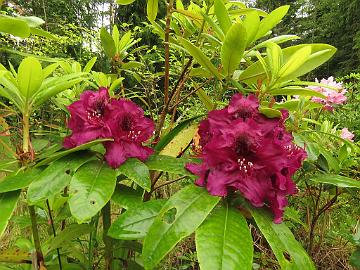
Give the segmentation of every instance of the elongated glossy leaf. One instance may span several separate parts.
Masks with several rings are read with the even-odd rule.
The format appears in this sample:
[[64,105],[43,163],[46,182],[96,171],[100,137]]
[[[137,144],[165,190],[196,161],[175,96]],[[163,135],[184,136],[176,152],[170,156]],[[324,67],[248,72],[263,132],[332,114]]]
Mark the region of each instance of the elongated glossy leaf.
[[64,190],[65,187],[69,185],[71,178],[71,174],[75,172],[79,167],[95,157],[90,153],[85,152],[80,155],[73,154],[65,157],[61,159],[55,161],[46,168],[30,185],[27,194],[27,198],[29,203],[31,204],[48,199],[52,196],[59,193]]
[[[298,50],[304,47],[311,46],[311,54],[303,65],[290,75],[293,77],[299,77],[313,70],[327,61],[335,54],[336,48],[330,45],[326,44],[303,44],[295,46],[283,49],[284,55],[284,61],[286,62],[288,58],[289,58]],[[286,76],[283,80],[287,80]]]
[[290,6],[286,5],[287,6],[282,6],[276,9],[269,14],[262,20],[261,20],[258,32],[255,39],[259,39],[265,35],[274,27],[279,23],[281,22],[282,18],[286,15],[288,11]]
[[134,2],[136,0],[116,0],[116,3],[120,5],[128,5]]
[[120,166],[117,170],[119,173],[123,174],[133,181],[138,185],[147,191],[150,191],[151,185],[151,183],[149,171],[148,167],[142,162],[139,160],[135,158],[129,158],[125,163]]
[[21,62],[18,70],[17,81],[19,89],[22,94],[25,98],[27,100],[39,89],[42,83],[43,79],[43,75],[42,68],[40,62],[36,58],[32,57],[27,57]]
[[221,80],[221,76],[217,69],[216,68],[211,62],[209,58],[197,47],[185,39],[178,37],[179,41],[180,41],[182,46],[188,51],[190,55],[194,57],[197,62],[212,73],[217,79]]
[[259,28],[260,22],[260,18],[257,12],[255,11],[251,11],[251,12],[247,14],[245,19],[243,23],[247,34],[247,45],[248,45],[255,41],[254,40],[257,34]]
[[60,248],[64,243],[75,239],[94,230],[94,228],[88,224],[71,224],[62,231],[55,237],[49,241],[49,246],[47,250],[47,252],[48,252],[57,248]]
[[147,16],[150,22],[151,22],[155,21],[158,11],[158,0],[147,0]]
[[214,11],[220,26],[225,35],[231,26],[231,20],[228,13],[227,8],[226,8],[224,3],[223,0],[215,0],[214,3]]
[[[303,44],[299,45],[293,46],[283,49],[283,59],[285,63],[300,49],[304,47],[311,46],[311,54],[308,58],[296,71],[291,74],[291,78],[296,78],[305,74],[311,71],[325,62],[330,59],[336,50],[333,46],[325,44]],[[258,79],[266,79],[266,74],[262,64],[258,60],[257,62],[248,67],[245,71],[240,74],[239,80],[249,84],[256,83]],[[286,81],[289,77],[283,77],[281,81]]]
[[153,155],[149,157],[149,158],[145,163],[151,171],[152,170],[163,171],[176,174],[183,175],[193,176],[193,174],[192,174],[184,168],[185,165],[190,162],[194,162],[194,160],[193,159],[183,158],[177,158],[169,156],[157,155]]
[[309,89],[305,88],[297,87],[285,87],[287,88],[275,89],[268,92],[272,95],[290,95],[309,96],[314,96],[322,98],[326,98],[324,95],[314,90]]
[[112,139],[99,139],[81,145],[70,149],[65,151],[57,152],[49,157],[45,158],[47,159],[42,160],[36,164],[36,168],[37,167],[49,164],[49,163],[54,161],[60,158],[68,155],[72,153],[88,149],[91,147],[103,142],[110,141],[112,141]]
[[108,233],[112,238],[130,240],[141,239],[145,237],[147,233],[155,218],[159,213],[164,204],[164,200],[155,200],[142,203],[135,205],[124,213],[119,216],[117,220],[114,221],[110,228]]
[[301,48],[295,52],[281,68],[279,72],[279,77],[289,77],[299,69],[307,60],[311,53],[311,46],[306,46],[302,48]]
[[309,179],[317,183],[321,183],[334,185],[340,187],[352,188],[356,188],[360,189],[360,181],[347,177],[339,175],[327,174],[320,174],[313,176]]
[[226,76],[231,76],[235,70],[239,67],[239,65],[244,53],[247,41],[247,36],[246,29],[242,23],[236,23],[231,26],[225,36],[223,44],[221,48],[221,61],[223,66],[224,72]]
[[311,270],[315,270],[314,264],[309,256],[299,242],[295,238],[291,231],[284,223],[280,224],[274,224],[270,213],[264,209],[256,208],[258,209],[252,208],[250,210],[254,218],[257,225],[264,236],[272,249],[282,269],[302,270],[304,269]]
[[198,128],[198,124],[193,124],[184,129],[184,130],[175,136],[173,140],[167,145],[164,148],[159,154],[162,155],[170,156],[175,157],[179,156],[186,148],[191,142],[195,135]]
[[230,207],[226,205],[216,208],[196,231],[195,237],[197,254],[201,270],[202,269],[233,270],[233,269],[246,270],[252,270],[253,250],[253,243],[250,231],[246,220],[239,210]]
[[0,193],[6,192],[13,191],[25,188],[33,181],[38,177],[42,170],[38,168],[34,168],[29,170],[20,172],[17,174],[13,174],[6,177],[0,181]]
[[115,56],[116,50],[114,41],[112,37],[103,26],[100,30],[100,35],[101,43],[105,53],[108,58],[111,58]]
[[209,195],[205,189],[193,185],[189,185],[178,192],[170,198],[161,210],[159,214],[155,219],[148,232],[144,240],[143,251],[143,260],[146,269],[153,269],[161,260],[165,255],[173,249],[178,242],[195,231],[198,227],[205,219],[221,198]]
[[70,197],[68,201],[72,215],[80,222],[85,222],[89,220],[101,210],[110,199],[115,189],[116,183],[116,174],[115,170],[111,169],[106,163],[98,161],[91,161],[79,168],[72,178],[70,185]]
[[90,72],[92,69],[95,63],[96,63],[97,57],[94,57],[88,61],[83,70],[85,72]]
[[111,200],[123,208],[128,209],[142,203],[143,197],[143,190],[141,189],[136,189],[136,190],[128,186],[124,185],[117,185],[115,191],[112,196]]
[[20,191],[11,191],[13,192],[1,193],[0,196],[0,207],[1,211],[0,218],[0,238],[4,232],[9,221],[16,206],[20,193]]
[[60,38],[55,35],[40,28],[36,28],[32,27],[30,29],[31,34],[47,38],[47,39],[58,40],[60,40],[58,39]]
[[11,34],[15,36],[17,36],[21,38],[26,38],[30,36],[30,29],[27,23],[24,21],[8,16],[5,16],[1,15],[0,18],[0,32]]
[[178,134],[185,128],[193,121],[197,119],[203,115],[199,115],[188,119],[180,123],[167,134],[163,137],[161,139],[157,144],[154,149],[154,150],[159,152],[174,139],[174,137]]
[[267,118],[280,118],[282,115],[280,111],[272,108],[262,107],[259,108],[260,113],[264,114]]
[[280,44],[285,42],[294,40],[299,39],[301,38],[295,35],[280,35],[282,36],[273,37],[275,38],[268,39],[260,43],[253,47],[253,49],[258,49],[264,47],[265,47],[270,43]]

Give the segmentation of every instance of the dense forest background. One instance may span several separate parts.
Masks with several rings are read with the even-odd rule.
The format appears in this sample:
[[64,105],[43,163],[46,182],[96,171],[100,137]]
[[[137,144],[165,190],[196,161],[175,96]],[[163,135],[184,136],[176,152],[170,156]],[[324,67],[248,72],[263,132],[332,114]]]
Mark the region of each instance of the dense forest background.
[[[157,45],[161,48],[161,43],[157,36],[153,34],[151,28],[146,26],[146,5],[144,0],[135,1],[132,5],[122,6],[115,4],[115,0],[28,0],[19,0],[17,1],[6,1],[2,8],[1,12],[9,14],[15,14],[40,17],[45,20],[44,28],[52,33],[62,36],[61,41],[51,41],[34,37],[31,44],[25,44],[17,40],[3,40],[1,50],[10,54],[2,53],[1,62],[6,64],[10,57],[16,57],[11,53],[13,49],[50,57],[61,57],[66,58],[70,57],[80,62],[86,62],[94,52],[99,51],[96,47],[97,31],[101,26],[109,27],[113,23],[121,26],[124,30],[129,29],[135,30],[142,39],[140,45]],[[360,62],[360,1],[354,0],[247,0],[247,5],[269,11],[273,10],[282,5],[290,5],[290,10],[280,25],[276,29],[274,34],[280,33],[285,34],[294,34],[300,37],[302,43],[326,43],[337,47],[338,51],[333,59],[310,75],[311,77],[340,76],[359,70]],[[165,4],[161,2],[160,13],[165,14]],[[43,46],[36,46],[41,42]],[[98,69],[102,69],[100,63]]]

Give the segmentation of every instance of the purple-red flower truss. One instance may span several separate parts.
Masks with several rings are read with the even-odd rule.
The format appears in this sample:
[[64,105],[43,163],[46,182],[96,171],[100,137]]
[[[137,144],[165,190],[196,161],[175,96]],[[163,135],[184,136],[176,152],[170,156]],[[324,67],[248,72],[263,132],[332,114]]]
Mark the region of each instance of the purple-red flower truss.
[[72,130],[72,134],[64,139],[64,148],[72,148],[99,138],[107,138],[111,137],[110,129],[105,120],[105,115],[107,114],[110,101],[110,99],[107,88],[100,88],[98,92],[86,91],[82,93],[79,100],[68,106],[68,110],[70,111],[70,118],[68,122],[68,128]]
[[153,135],[154,129],[154,124],[152,120],[145,117],[142,109],[131,101],[123,99],[111,101],[110,110],[107,121],[111,131],[112,136],[114,140],[113,142],[106,142],[104,143],[106,150],[105,158],[110,166],[116,168],[126,161],[128,158],[133,157],[137,158],[143,161],[147,159],[154,151],[150,148],[142,145],[142,143],[148,140]]
[[106,88],[100,88],[98,92],[86,91],[80,96],[80,100],[73,103],[68,107],[71,116],[68,123],[68,127],[72,130],[72,134],[64,139],[64,148],[71,148],[96,139],[103,138],[109,138],[114,140],[103,143],[106,149],[105,158],[108,163],[111,167],[116,168],[122,164],[129,158],[133,157],[144,161],[153,153],[152,149],[143,145],[152,135],[154,131],[154,124],[152,120],[145,117],[142,109],[130,100],[120,99],[121,100],[111,99]]
[[274,214],[274,222],[278,223],[282,221],[284,209],[288,203],[286,196],[297,193],[296,185],[292,180],[293,175],[301,166],[302,162],[306,157],[306,152],[292,142],[293,136],[285,129],[284,122],[287,117],[287,112],[282,112],[282,119],[270,119],[259,113],[257,98],[253,95],[246,97],[236,93],[232,98],[229,105],[221,110],[215,110],[210,112],[207,119],[200,123],[199,129],[201,153],[199,157],[203,160],[201,164],[187,164],[187,169],[199,177],[196,182],[197,185],[206,187],[210,194],[217,196],[226,196],[229,190],[237,190],[256,207],[269,206]]

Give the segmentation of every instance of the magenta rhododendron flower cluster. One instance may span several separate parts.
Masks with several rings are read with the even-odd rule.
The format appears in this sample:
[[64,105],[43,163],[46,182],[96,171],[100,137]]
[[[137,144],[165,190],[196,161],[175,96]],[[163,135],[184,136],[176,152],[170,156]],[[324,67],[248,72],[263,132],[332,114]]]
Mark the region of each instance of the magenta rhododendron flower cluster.
[[297,193],[296,185],[292,180],[293,175],[301,166],[302,162],[306,157],[306,152],[292,142],[293,136],[285,130],[284,122],[288,115],[286,111],[281,112],[283,117],[270,119],[259,113],[257,98],[253,95],[246,97],[236,93],[232,98],[229,105],[223,109],[211,111],[207,119],[202,121],[199,126],[200,144],[201,152],[198,156],[202,159],[202,164],[187,164],[186,168],[199,177],[196,182],[197,185],[206,187],[210,194],[217,196],[226,196],[230,190],[237,190],[256,207],[269,206],[274,214],[274,222],[278,223],[282,221],[284,209],[288,202],[286,196]]
[[340,137],[343,139],[350,140],[348,141],[353,141],[353,139],[355,135],[351,132],[347,129],[349,128],[343,128],[341,131]]
[[146,141],[152,136],[154,129],[154,124],[152,120],[145,117],[142,109],[130,100],[122,99],[111,99],[106,88],[100,88],[98,92],[86,91],[82,93],[79,100],[68,106],[71,116],[68,123],[68,127],[72,130],[72,134],[64,139],[64,148],[71,148],[96,139],[103,138],[112,138],[114,141],[105,142],[104,145],[106,149],[105,159],[111,167],[116,168],[126,161],[129,157],[134,157],[144,161],[153,153],[152,149],[142,145]]
[[[329,77],[328,79],[323,79],[319,82],[322,84],[328,85],[337,89],[339,90],[336,90],[319,86],[308,86],[308,88],[316,91],[322,94],[327,98],[325,99],[318,97],[312,97],[312,101],[319,103],[324,104],[324,109],[327,110],[332,111],[333,109],[333,105],[337,104],[338,105],[343,104],[346,100],[347,99],[345,95],[345,93],[348,91],[343,87],[342,83],[339,83],[335,81],[333,77]],[[318,79],[314,80],[318,83],[319,83]]]

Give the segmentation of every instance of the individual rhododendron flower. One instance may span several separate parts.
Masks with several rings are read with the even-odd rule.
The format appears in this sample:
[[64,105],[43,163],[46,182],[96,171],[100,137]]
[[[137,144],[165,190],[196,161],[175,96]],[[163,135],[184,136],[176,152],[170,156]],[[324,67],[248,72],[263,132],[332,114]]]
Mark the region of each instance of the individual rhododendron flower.
[[355,135],[351,132],[347,129],[349,128],[343,128],[341,131],[340,137],[343,139],[351,141],[353,141],[353,139]]
[[70,111],[70,118],[68,124],[68,128],[72,130],[72,134],[64,139],[64,148],[71,148],[99,138],[107,138],[111,136],[110,129],[105,120],[105,114],[107,114],[110,99],[107,88],[100,88],[98,92],[86,91],[82,93],[79,100],[68,106],[68,110]]
[[[338,89],[336,90],[320,86],[308,86],[308,88],[318,92],[322,94],[326,97],[325,99],[318,97],[312,97],[312,101],[319,103],[324,104],[324,109],[327,110],[332,111],[333,109],[333,105],[338,105],[343,104],[346,100],[347,99],[345,95],[345,93],[348,91],[343,87],[342,83],[339,83],[335,81],[333,77],[329,77],[328,79],[322,79],[320,82],[321,84],[328,85],[332,87]],[[314,80],[318,83],[319,83],[318,79]]]
[[217,196],[226,196],[230,190],[237,190],[256,207],[269,206],[274,214],[274,222],[279,223],[282,219],[284,209],[288,203],[286,196],[297,193],[296,185],[292,180],[293,175],[301,166],[302,162],[306,157],[306,152],[292,142],[293,136],[285,130],[284,122],[287,117],[287,112],[283,111],[280,119],[274,118],[270,119],[259,113],[257,98],[253,95],[246,97],[236,93],[232,98],[229,105],[223,109],[211,111],[206,119],[201,122],[199,126],[200,143],[201,152],[198,157],[202,160],[202,164],[187,164],[186,168],[199,177],[196,182],[197,185],[206,187],[210,194]]
[[154,151],[150,148],[142,145],[142,143],[148,140],[153,135],[154,129],[154,124],[152,120],[144,116],[143,110],[131,101],[123,99],[115,100],[111,102],[107,123],[111,130],[112,137],[115,141],[111,142],[106,142],[104,143],[106,150],[105,158],[110,166],[115,168],[125,162],[128,158],[133,157],[137,158],[143,161],[147,159]]
[[152,120],[145,117],[142,109],[130,100],[120,99],[121,100],[110,99],[107,88],[100,88],[98,92],[86,91],[80,96],[80,100],[75,102],[68,107],[71,116],[67,126],[72,130],[72,134],[64,139],[64,148],[71,148],[96,139],[103,138],[110,138],[114,140],[103,143],[106,149],[105,158],[109,165],[114,168],[118,167],[131,157],[138,158],[143,161],[147,159],[154,151],[150,148],[142,145],[151,137],[154,131],[154,124]]

